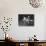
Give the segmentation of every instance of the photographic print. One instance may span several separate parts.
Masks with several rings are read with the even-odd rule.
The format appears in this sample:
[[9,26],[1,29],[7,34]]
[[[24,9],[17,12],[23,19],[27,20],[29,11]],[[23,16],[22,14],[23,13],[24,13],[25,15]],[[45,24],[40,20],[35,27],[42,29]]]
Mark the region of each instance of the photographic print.
[[18,22],[19,26],[34,26],[34,14],[19,14],[18,17]]

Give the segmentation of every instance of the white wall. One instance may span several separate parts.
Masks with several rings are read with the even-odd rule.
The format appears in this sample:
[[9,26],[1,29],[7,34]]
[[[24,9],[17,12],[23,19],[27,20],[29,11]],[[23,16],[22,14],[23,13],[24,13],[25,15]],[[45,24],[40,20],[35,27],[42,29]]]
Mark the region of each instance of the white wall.
[[[43,4],[43,7],[39,7],[39,8],[34,8],[30,6],[29,1],[28,0],[0,0],[0,15],[1,17],[6,16],[7,17],[8,16],[8,17],[13,17],[13,22],[12,22],[12,25],[10,30],[9,33],[13,35],[13,37],[16,37],[17,40],[27,40],[29,37],[32,37],[35,34],[37,35],[37,37],[39,40],[43,40],[46,39],[45,36],[46,33],[45,33],[45,15],[46,15],[46,6]],[[18,26],[18,14],[34,14],[35,15],[35,26],[34,27],[20,27]],[[4,38],[2,36],[0,36],[0,39]],[[0,34],[3,35],[0,33]],[[1,31],[2,32],[2,31]]]

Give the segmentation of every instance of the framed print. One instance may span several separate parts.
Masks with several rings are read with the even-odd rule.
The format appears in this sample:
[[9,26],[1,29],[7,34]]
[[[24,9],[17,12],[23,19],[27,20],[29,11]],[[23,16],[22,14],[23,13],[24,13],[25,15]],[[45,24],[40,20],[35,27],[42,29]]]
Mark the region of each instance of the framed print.
[[34,26],[34,14],[18,14],[18,22],[19,26]]

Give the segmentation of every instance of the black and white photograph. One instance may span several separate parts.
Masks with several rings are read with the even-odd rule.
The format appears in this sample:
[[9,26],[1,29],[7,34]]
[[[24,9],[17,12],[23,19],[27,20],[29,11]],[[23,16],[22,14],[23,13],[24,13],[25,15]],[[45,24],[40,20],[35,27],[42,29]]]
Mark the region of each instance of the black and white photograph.
[[19,26],[34,26],[34,14],[19,14],[18,17],[18,22]]

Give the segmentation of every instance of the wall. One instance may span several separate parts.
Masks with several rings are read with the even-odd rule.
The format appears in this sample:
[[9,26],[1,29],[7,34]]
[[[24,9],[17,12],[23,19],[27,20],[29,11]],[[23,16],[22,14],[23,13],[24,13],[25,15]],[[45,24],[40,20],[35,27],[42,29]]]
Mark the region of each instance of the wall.
[[[46,32],[45,34],[45,20],[46,10],[46,6],[43,4],[42,6],[44,7],[35,8],[31,7],[28,0],[0,0],[0,18],[5,16],[8,17],[13,17],[13,20],[12,25],[10,31],[8,31],[10,34],[18,40],[26,40],[30,38],[28,37],[32,37],[35,33],[36,34],[38,39],[41,40],[42,40],[46,39],[45,36]],[[33,27],[19,27],[18,24],[18,14],[34,14],[35,16],[35,26]],[[0,39],[4,39],[4,37],[0,36]],[[4,34],[1,30],[0,33],[1,31],[0,35],[2,35],[2,32]]]

